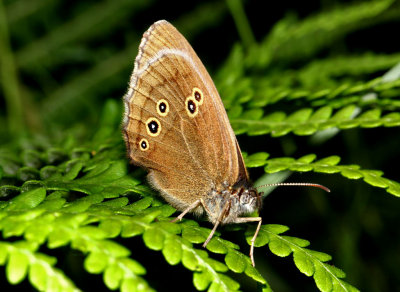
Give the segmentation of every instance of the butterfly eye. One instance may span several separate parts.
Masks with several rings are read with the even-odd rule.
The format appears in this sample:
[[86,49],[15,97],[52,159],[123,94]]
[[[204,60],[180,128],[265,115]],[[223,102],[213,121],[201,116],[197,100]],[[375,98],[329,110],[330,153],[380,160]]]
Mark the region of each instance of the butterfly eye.
[[149,118],[146,122],[146,128],[147,132],[150,136],[155,137],[159,135],[161,131],[161,125],[159,121],[155,118]]
[[203,103],[204,98],[203,98],[204,96],[201,90],[200,89],[195,87],[194,89],[193,87],[193,91],[192,95],[199,105],[202,105]]
[[189,96],[186,100],[186,110],[188,114],[191,118],[194,118],[198,113],[198,105],[196,101],[194,100],[192,96]]
[[158,101],[156,107],[157,113],[161,116],[167,116],[169,112],[169,106],[168,102],[164,99],[162,99]]
[[139,145],[140,149],[143,151],[147,151],[149,148],[149,144],[147,140],[148,139],[144,139],[144,138],[140,140]]

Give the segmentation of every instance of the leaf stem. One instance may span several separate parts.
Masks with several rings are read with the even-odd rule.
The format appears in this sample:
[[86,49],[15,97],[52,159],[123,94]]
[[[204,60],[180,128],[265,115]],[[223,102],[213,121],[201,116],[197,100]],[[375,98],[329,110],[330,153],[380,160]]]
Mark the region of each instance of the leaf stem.
[[8,129],[10,133],[19,133],[25,129],[25,125],[23,115],[22,101],[18,85],[17,68],[16,68],[14,55],[11,48],[7,21],[3,1],[0,0],[0,74],[2,82],[2,89],[6,105],[8,120]]
[[255,39],[248,20],[244,11],[244,9],[241,0],[227,0],[227,5],[230,10],[239,34],[242,40],[242,42],[244,46],[247,50],[255,44]]

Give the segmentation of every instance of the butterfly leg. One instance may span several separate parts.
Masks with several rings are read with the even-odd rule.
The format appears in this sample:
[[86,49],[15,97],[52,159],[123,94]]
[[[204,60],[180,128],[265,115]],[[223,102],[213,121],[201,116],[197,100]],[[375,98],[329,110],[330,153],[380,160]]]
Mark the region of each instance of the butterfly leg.
[[258,222],[258,224],[256,230],[252,239],[251,238],[250,257],[253,267],[255,267],[254,254],[254,244],[260,230],[262,222],[262,218],[260,217],[244,217],[240,218],[237,218],[234,223],[239,223],[254,222]]
[[[222,209],[220,214],[215,223],[213,228],[205,242],[204,241],[203,247],[206,247],[209,242],[213,236],[217,228],[222,220],[222,219],[228,210],[229,210],[230,206],[230,201],[227,201]],[[210,211],[206,208],[204,209],[208,212]]]
[[204,205],[201,199],[197,200],[183,211],[179,216],[172,220],[170,221],[173,223],[177,222],[178,220],[181,221],[186,214],[192,210],[196,208],[200,205]]

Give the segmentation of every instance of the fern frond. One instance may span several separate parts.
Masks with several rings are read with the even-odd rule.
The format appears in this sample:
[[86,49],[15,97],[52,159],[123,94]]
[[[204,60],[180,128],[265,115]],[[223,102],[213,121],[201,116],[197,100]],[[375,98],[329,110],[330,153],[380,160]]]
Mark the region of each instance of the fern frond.
[[[318,88],[323,84],[324,86],[331,85],[331,87],[342,85],[343,78],[347,83],[355,77],[355,78],[359,79],[360,76],[369,76],[369,74],[385,71],[391,68],[400,62],[400,54],[391,54],[387,55],[379,54],[374,54],[369,52],[361,55],[348,55],[336,56],[331,58],[313,61],[297,71],[291,73],[292,76],[288,79],[294,79],[300,83],[302,88]],[[283,79],[276,76],[271,83],[276,84]],[[270,79],[271,75],[267,78]]]
[[[286,18],[276,24],[270,33],[262,43],[259,49],[256,49],[253,54],[248,57],[249,64],[256,66],[262,66],[269,65],[271,62],[278,63],[282,61],[287,62],[293,61],[311,56],[323,48],[330,45],[336,40],[346,34],[358,29],[366,27],[384,20],[384,14],[388,12],[395,1],[391,0],[375,1],[365,3],[361,2],[353,5],[349,5],[311,16],[304,20],[298,21],[292,18]],[[394,18],[399,14],[398,10],[396,14],[390,16]]]
[[[226,254],[231,256],[234,254],[246,261],[246,267],[240,270],[231,268],[233,264],[229,264],[226,259],[227,266],[208,257],[208,254],[202,249],[193,248],[193,244],[203,243],[210,232],[210,229],[199,227],[196,221],[186,220],[179,224],[170,223],[164,219],[176,211],[168,205],[164,205],[157,207],[147,208],[151,202],[150,196],[123,208],[114,208],[112,212],[117,213],[124,212],[126,216],[129,209],[129,215],[131,219],[112,217],[113,224],[108,218],[105,222],[102,220],[99,226],[108,225],[108,229],[116,235],[116,230],[121,230],[121,237],[129,237],[142,235],[145,245],[149,248],[153,250],[161,251],[165,259],[169,264],[174,265],[181,263],[188,269],[194,272],[194,284],[198,290],[210,289],[208,290],[221,289],[224,291],[234,291],[240,288],[238,283],[224,274],[228,268],[238,273],[244,273],[255,280],[266,285],[266,282],[260,274],[252,267],[248,256],[246,256],[237,251],[238,247],[230,242],[224,241],[217,236],[211,240],[207,249],[213,252]],[[148,218],[155,219],[155,214],[161,222],[150,222],[142,219],[143,215],[136,213],[142,210],[152,216]],[[117,228],[114,225],[119,221],[121,221]],[[161,215],[160,208],[165,209]],[[152,209],[154,213],[149,213]]]
[[[293,259],[295,264],[299,271],[310,277],[313,276],[316,284],[320,291],[342,291],[347,292],[359,290],[342,280],[345,276],[345,272],[325,262],[331,260],[331,256],[322,252],[318,252],[305,248],[310,244],[309,241],[295,237],[280,235],[290,229],[284,225],[268,224],[261,227],[259,234],[254,245],[260,247],[268,244],[270,251],[274,254],[281,257],[286,257],[293,253]],[[251,236],[248,236],[247,239],[250,245]],[[253,230],[250,230],[249,235]]]
[[[149,290],[147,282],[139,276],[145,274],[145,269],[137,262],[129,257],[131,252],[123,246],[108,239],[117,235],[113,233],[109,233],[105,227],[107,220],[99,228],[91,224],[108,218],[105,206],[101,211],[96,207],[97,217],[86,211],[100,200],[98,195],[89,196],[70,204],[65,204],[65,200],[59,200],[63,193],[58,191],[58,196],[54,193],[45,200],[34,209],[25,210],[13,208],[16,202],[3,209],[0,228],[5,238],[12,236],[24,236],[29,243],[38,246],[46,242],[48,247],[52,249],[67,245],[86,254],[84,266],[87,271],[94,274],[103,273],[105,284],[111,289],[121,288],[130,290],[145,287]],[[20,194],[26,197],[37,197],[38,190],[34,190]],[[147,214],[140,219],[154,221],[154,215]],[[121,222],[130,218],[125,216],[120,216]],[[152,211],[158,214],[160,211]],[[46,274],[41,276],[46,278]],[[60,203],[64,203],[63,207]]]
[[[371,78],[370,76],[374,76],[390,69],[400,62],[400,54],[391,54],[389,55],[375,54],[369,52],[361,55],[345,55],[333,56],[329,58],[312,60],[307,64],[297,70],[285,69],[268,72],[262,76],[251,76],[255,81],[254,83],[256,95],[269,96],[273,97],[282,95],[286,96],[295,95],[295,91],[303,90],[309,93],[305,98],[316,99],[320,95],[324,99],[324,91],[330,93],[329,98],[333,97],[331,88],[340,88],[344,85],[348,88],[355,84],[362,82]],[[285,74],[285,78],[281,77]],[[372,85],[375,82],[371,81]]]
[[[239,289],[239,284],[224,273],[230,268],[238,273],[244,273],[262,284],[267,284],[261,276],[251,265],[249,258],[237,251],[237,246],[218,238],[213,239],[210,243],[209,250],[220,253],[223,247],[228,266],[210,258],[205,250],[193,248],[192,243],[203,242],[209,233],[209,229],[201,228],[193,221],[177,224],[166,222],[153,222],[155,218],[161,220],[176,211],[168,205],[157,206],[157,201],[147,197],[127,206],[128,199],[123,197],[103,202],[103,198],[98,194],[90,195],[68,204],[62,197],[67,193],[60,191],[54,192],[45,199],[45,188],[23,192],[3,208],[0,229],[6,238],[13,236],[24,236],[26,240],[38,246],[47,242],[47,246],[52,249],[67,245],[86,254],[84,266],[89,273],[98,274],[103,274],[105,284],[111,289],[136,289],[141,286],[149,290],[147,282],[141,277],[146,271],[139,263],[130,258],[130,251],[123,246],[109,239],[120,235],[125,238],[142,235],[144,242],[148,248],[161,251],[169,264],[174,265],[181,263],[195,274],[193,280],[197,289],[202,290],[207,288],[210,290],[235,291]],[[231,262],[232,257],[242,259],[243,268],[238,269],[238,263]],[[154,202],[155,207],[149,207]],[[182,237],[177,234],[182,233]]]
[[[194,271],[193,282],[198,291],[208,289],[210,290],[235,291],[239,289],[239,284],[235,281],[222,273],[228,270],[225,265],[208,257],[208,255],[204,250],[193,248],[192,244],[187,240],[188,236],[182,237],[176,235],[182,230],[179,225],[167,222],[154,223],[142,236],[147,247],[154,250],[161,250],[167,262],[172,265],[177,264],[181,262],[188,269]],[[203,241],[205,240],[207,231],[202,230]],[[187,231],[181,231],[186,233]]]
[[[231,242],[224,240],[218,236],[213,237],[209,243],[206,248],[212,252],[219,254],[225,254],[225,262],[229,269],[237,273],[244,273],[255,280],[262,284],[267,285],[266,281],[252,265],[249,257],[245,255],[237,250],[239,247]],[[199,227],[197,223],[196,224],[192,221],[183,223],[182,233],[182,237],[188,240],[193,243],[203,243],[209,235],[210,231],[209,229]]]
[[18,242],[0,242],[0,265],[5,265],[7,280],[12,284],[17,284],[23,281],[28,276],[29,281],[38,291],[80,291],[73,283],[70,279],[69,279],[58,269],[53,266],[56,264],[56,259],[41,253],[37,253],[38,245],[31,242],[20,241]]
[[311,135],[319,131],[331,128],[347,129],[358,127],[368,128],[384,126],[385,127],[392,127],[400,125],[400,113],[396,112],[389,113],[382,116],[382,110],[378,109],[373,109],[360,113],[360,109],[355,105],[348,105],[335,112],[332,107],[326,106],[322,107],[315,111],[310,108],[300,109],[288,116],[283,112],[276,112],[263,116],[263,110],[259,109],[249,110],[237,117],[230,115],[232,125],[236,134],[241,134],[245,133],[252,136],[270,134],[274,137],[286,135],[291,132],[297,135]]
[[382,177],[383,172],[378,170],[371,170],[361,169],[359,165],[338,165],[340,158],[339,156],[331,156],[315,161],[317,155],[313,154],[306,155],[297,159],[289,157],[267,159],[269,155],[266,153],[258,153],[245,157],[247,167],[260,167],[265,165],[264,169],[266,173],[273,173],[288,170],[300,172],[307,172],[311,171],[323,173],[338,173],[347,178],[352,179],[362,179],[367,183],[373,186],[385,189],[389,193],[398,197],[400,196],[400,184],[397,182],[384,177]]
[[[263,107],[269,104],[273,104],[283,100],[292,100],[303,99],[310,102],[314,106],[330,105],[336,108],[341,107],[350,103],[357,103],[361,106],[367,102],[363,99],[366,94],[374,93],[375,94],[383,99],[391,98],[391,96],[397,96],[393,92],[399,93],[400,81],[398,80],[383,83],[381,78],[377,78],[364,83],[349,84],[344,83],[337,87],[321,89],[315,92],[305,89],[299,89],[279,88],[262,87],[258,90],[253,92],[254,96],[249,103],[249,107]],[[379,104],[380,100],[381,99],[377,98],[373,101]]]

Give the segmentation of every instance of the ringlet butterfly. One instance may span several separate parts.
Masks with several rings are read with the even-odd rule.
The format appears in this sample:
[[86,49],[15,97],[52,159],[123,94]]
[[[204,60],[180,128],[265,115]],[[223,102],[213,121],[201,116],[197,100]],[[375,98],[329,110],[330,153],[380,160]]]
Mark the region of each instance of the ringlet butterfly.
[[[200,215],[205,213],[214,226],[203,246],[208,244],[219,224],[254,222],[258,222],[257,228],[251,241],[250,258],[254,267],[254,243],[261,226],[262,217],[243,217],[261,208],[261,193],[251,186],[241,152],[220,97],[210,76],[202,63],[186,39],[168,21],[162,20],[153,24],[144,34],[140,44],[128,90],[124,97],[125,111],[123,121],[123,132],[128,154],[133,163],[148,170],[148,180],[153,187],[158,190],[167,202],[182,212],[174,221],[181,220],[186,213],[193,212]],[[308,185],[320,187],[320,185],[303,183],[297,184],[284,183],[271,185]]]

